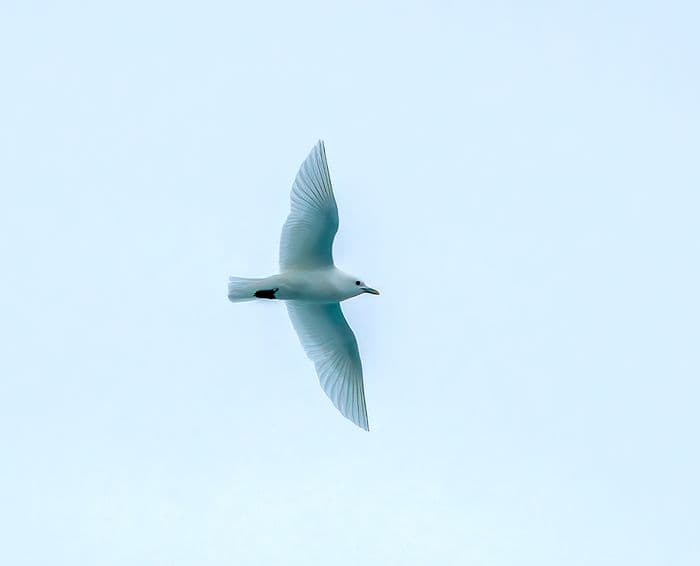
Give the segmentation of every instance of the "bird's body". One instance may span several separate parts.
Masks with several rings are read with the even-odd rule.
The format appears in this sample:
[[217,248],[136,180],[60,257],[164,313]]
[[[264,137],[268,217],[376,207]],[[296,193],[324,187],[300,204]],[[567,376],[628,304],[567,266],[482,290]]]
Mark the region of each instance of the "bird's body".
[[[290,270],[264,278],[254,279],[231,278],[230,284],[239,281],[243,284],[237,288],[236,294],[229,293],[229,298],[234,302],[265,298],[306,303],[329,303],[340,302],[367,292],[372,293],[374,290],[356,285],[356,278],[332,266],[310,270]],[[259,293],[274,290],[274,296],[254,296]]]
[[233,302],[260,300],[282,300],[286,302],[291,321],[308,356],[314,363],[323,389],[342,414],[364,429],[368,430],[362,369],[356,340],[340,309],[339,302],[366,293],[378,295],[378,291],[365,285],[361,279],[337,269],[333,263],[332,250],[333,240],[338,227],[338,214],[327,165],[323,142],[319,142],[301,166],[294,183],[291,195],[291,211],[283,228],[280,246],[280,273],[264,278],[250,278],[230,277],[227,297]]

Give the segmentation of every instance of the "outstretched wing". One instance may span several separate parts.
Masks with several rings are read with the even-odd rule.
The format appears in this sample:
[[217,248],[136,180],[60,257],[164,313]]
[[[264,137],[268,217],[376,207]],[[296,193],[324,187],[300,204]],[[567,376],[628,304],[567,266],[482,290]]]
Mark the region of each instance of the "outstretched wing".
[[321,304],[303,304],[288,302],[287,307],[292,323],[309,358],[314,362],[321,386],[338,410],[347,418],[363,429],[369,430],[364,391],[362,368],[356,339],[343,314],[339,303]]
[[291,210],[282,230],[280,245],[280,267],[282,271],[293,269],[313,269],[333,265],[332,250],[333,240],[338,228],[338,213],[328,169],[323,141],[319,141],[302,164],[295,179],[291,193]]

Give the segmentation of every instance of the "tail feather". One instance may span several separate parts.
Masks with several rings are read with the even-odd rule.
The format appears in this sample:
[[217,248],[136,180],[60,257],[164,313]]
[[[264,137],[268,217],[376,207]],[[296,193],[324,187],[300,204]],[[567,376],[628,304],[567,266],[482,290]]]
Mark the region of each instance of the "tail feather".
[[252,300],[256,298],[255,294],[258,289],[261,279],[257,278],[249,278],[233,277],[233,276],[229,278],[228,289],[228,297],[231,302],[240,302]]

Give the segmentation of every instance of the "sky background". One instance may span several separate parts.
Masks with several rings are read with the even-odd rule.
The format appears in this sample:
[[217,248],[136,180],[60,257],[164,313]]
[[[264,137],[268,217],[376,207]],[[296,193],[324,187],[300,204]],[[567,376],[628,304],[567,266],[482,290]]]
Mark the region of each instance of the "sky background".
[[[700,227],[700,47],[698,2],[226,2],[39,2],[6,0],[0,10],[0,563],[11,565],[473,565],[477,566],[692,565],[700,564],[700,414]],[[342,222],[335,247],[336,263],[383,292],[344,303],[363,357],[371,433],[363,432],[337,413],[323,393],[280,304],[230,304],[225,297],[228,275],[263,276],[276,271],[278,241],[296,169],[320,137],[325,143]]]

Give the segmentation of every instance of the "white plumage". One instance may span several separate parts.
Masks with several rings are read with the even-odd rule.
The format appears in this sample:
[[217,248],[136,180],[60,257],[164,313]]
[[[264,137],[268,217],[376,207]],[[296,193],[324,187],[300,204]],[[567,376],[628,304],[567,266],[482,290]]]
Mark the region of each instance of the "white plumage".
[[282,230],[280,245],[280,273],[266,278],[253,279],[230,277],[228,298],[233,302],[261,299],[286,300],[291,321],[308,356],[314,363],[322,388],[340,412],[361,428],[369,431],[364,390],[362,367],[356,339],[343,314],[339,302],[364,293],[379,295],[378,291],[365,285],[361,279],[343,272],[334,266],[332,252],[333,241],[338,228],[338,212],[327,164],[324,143],[319,141],[299,169],[291,191],[291,210]]

